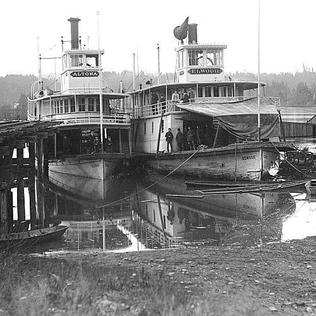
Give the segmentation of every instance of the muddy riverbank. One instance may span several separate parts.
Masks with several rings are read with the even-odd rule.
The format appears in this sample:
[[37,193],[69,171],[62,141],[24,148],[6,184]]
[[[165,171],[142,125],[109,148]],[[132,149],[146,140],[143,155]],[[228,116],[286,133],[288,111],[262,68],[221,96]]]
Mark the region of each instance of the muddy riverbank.
[[51,253],[47,255],[18,255],[2,256],[0,280],[0,315],[177,315],[312,315],[316,313],[316,291],[315,254],[316,238],[309,238],[304,240],[281,243],[264,244],[260,247],[225,246],[221,247],[208,246],[126,253],[103,253],[98,251],[58,253]]

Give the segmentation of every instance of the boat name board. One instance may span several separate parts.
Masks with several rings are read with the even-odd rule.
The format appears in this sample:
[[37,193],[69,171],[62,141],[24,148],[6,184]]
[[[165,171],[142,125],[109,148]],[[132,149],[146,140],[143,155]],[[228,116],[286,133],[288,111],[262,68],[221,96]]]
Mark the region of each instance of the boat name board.
[[223,71],[222,70],[221,68],[193,68],[188,70],[189,73],[194,75],[195,74],[219,74]]
[[73,77],[97,77],[99,76],[99,72],[97,71],[73,71],[70,75]]

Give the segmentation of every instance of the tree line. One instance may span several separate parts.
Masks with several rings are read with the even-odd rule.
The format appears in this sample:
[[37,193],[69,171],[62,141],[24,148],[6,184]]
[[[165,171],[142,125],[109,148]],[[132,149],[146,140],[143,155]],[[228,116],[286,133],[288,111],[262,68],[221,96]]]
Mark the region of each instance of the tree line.
[[[266,83],[265,92],[266,96],[271,96],[280,97],[281,105],[286,106],[311,106],[316,105],[316,72],[303,66],[303,71],[294,73],[281,73],[277,74],[271,73],[261,73],[261,80]],[[27,105],[27,99],[30,94],[31,86],[38,80],[34,75],[8,75],[0,78],[0,119],[26,119]],[[122,86],[124,92],[132,91],[133,87],[133,75],[131,71],[113,72],[104,72],[104,86],[115,92],[120,92]],[[136,89],[152,84],[157,84],[158,78],[156,74],[140,72],[136,76]],[[256,75],[252,73],[240,72],[228,74],[234,79],[256,81]],[[175,81],[175,73],[163,73],[160,78],[160,83],[171,83]],[[54,90],[55,84],[53,80],[45,78],[45,85]]]

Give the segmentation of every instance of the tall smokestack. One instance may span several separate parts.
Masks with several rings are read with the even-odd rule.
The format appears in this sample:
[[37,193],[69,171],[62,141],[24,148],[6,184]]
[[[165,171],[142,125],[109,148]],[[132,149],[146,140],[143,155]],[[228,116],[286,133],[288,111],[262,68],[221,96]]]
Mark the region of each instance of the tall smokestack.
[[193,23],[192,24],[188,24],[188,43],[191,44],[197,43],[197,24]]
[[79,47],[79,31],[78,24],[80,20],[79,18],[69,18],[68,21],[70,22],[71,26],[71,49],[78,49]]

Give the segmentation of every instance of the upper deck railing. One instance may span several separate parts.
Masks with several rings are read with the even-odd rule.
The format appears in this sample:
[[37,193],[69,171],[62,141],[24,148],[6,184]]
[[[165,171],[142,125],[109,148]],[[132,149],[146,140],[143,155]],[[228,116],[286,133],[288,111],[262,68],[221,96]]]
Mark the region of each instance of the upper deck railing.
[[[72,114],[68,113],[48,115],[40,117],[28,114],[28,120],[35,120],[56,121],[61,121],[63,125],[81,125],[100,124],[100,115],[97,113],[87,112],[80,113]],[[116,113],[112,115],[103,115],[103,124],[108,125],[121,125],[130,126],[130,115],[125,113]]]
[[[162,112],[171,112],[184,111],[176,105],[184,103],[181,101],[177,101],[167,100],[167,101],[155,103],[156,104],[145,105],[140,107],[138,106],[134,108],[133,116],[134,118],[145,117],[156,115],[161,115]],[[194,103],[200,104],[204,104],[209,103],[207,104],[232,103],[241,102],[252,99],[255,97],[245,96],[237,96],[235,97],[204,97],[192,98],[185,104],[190,104],[194,105]],[[276,97],[262,97],[261,99],[267,100],[276,106],[276,107],[280,107],[280,99]]]

